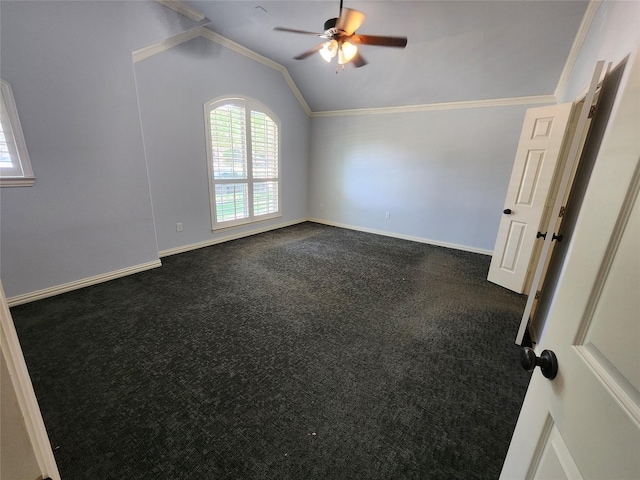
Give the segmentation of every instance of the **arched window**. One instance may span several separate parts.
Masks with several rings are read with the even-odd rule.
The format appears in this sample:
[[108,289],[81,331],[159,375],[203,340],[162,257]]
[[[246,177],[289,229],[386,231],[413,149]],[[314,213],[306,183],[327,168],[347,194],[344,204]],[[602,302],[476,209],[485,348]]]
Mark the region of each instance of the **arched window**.
[[225,98],[206,102],[205,107],[205,119],[207,136],[209,179],[213,230],[259,221],[281,216],[280,185],[279,122],[264,106],[255,101],[244,98]]

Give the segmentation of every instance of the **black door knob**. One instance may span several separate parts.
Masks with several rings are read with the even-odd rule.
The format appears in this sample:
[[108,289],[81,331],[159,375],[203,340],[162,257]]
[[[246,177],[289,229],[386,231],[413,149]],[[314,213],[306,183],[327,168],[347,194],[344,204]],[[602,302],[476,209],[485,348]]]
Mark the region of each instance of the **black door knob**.
[[512,213],[511,209],[507,209],[503,210],[503,213],[508,215]]
[[540,366],[543,376],[549,379],[553,379],[557,376],[558,366],[557,358],[553,351],[548,350],[544,350],[538,358],[533,349],[528,347],[524,347],[521,352],[521,364],[525,370],[532,372],[536,366]]
[[554,233],[552,237],[552,241],[555,240],[557,240],[557,242],[561,242],[563,238],[563,234],[557,235]]

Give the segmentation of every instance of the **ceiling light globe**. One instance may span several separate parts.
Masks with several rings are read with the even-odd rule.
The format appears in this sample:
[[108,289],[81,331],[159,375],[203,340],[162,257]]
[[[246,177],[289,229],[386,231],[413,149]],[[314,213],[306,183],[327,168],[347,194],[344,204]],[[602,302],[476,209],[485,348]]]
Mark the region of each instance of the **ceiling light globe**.
[[338,64],[344,64],[350,61],[354,58],[357,53],[357,47],[349,42],[344,41],[341,46],[338,53]]
[[328,63],[330,62],[332,58],[336,55],[338,48],[338,43],[334,40],[330,40],[332,41],[325,42],[319,52],[323,59]]

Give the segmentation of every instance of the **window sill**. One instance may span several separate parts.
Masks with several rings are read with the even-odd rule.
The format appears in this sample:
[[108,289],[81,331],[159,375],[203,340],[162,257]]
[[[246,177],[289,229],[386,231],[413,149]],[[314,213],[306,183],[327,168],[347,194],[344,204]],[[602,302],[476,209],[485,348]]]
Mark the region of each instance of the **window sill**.
[[0,178],[0,187],[29,187],[35,185],[35,177],[14,177],[10,178]]
[[212,228],[212,232],[217,233],[226,230],[230,230],[238,227],[245,226],[253,224],[261,223],[276,218],[281,218],[283,213],[279,212],[278,213],[270,214],[262,216],[256,217],[250,220],[231,224],[217,224]]

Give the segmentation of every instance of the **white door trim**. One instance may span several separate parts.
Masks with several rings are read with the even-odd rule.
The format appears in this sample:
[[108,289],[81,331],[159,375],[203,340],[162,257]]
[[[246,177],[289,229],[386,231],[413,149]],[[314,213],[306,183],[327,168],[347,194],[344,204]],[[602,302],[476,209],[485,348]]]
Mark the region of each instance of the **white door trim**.
[[22,352],[2,285],[0,280],[0,348],[6,361],[18,402],[40,471],[43,478],[49,477],[53,480],[60,480],[60,476],[32,384]]

